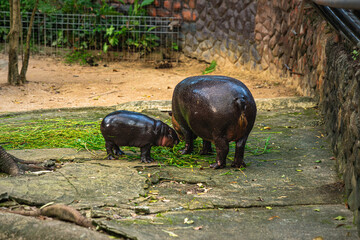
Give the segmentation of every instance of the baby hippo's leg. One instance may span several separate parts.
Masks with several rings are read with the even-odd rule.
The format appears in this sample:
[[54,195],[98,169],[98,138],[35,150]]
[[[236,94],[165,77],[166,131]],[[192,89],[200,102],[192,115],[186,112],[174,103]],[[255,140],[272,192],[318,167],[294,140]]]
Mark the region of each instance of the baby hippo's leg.
[[147,145],[143,147],[141,147],[140,151],[141,149],[141,162],[145,163],[149,163],[155,161],[151,158],[150,153],[151,149],[151,145]]

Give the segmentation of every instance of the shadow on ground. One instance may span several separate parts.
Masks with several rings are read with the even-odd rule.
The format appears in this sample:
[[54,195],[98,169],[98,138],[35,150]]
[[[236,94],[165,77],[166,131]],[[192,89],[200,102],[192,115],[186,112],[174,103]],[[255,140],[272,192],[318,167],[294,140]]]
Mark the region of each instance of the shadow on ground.
[[[119,160],[104,160],[105,152],[77,152],[72,149],[15,150],[9,152],[17,157],[30,160],[61,159],[68,162],[57,171],[38,176],[28,175],[17,177],[2,177],[0,183],[0,199],[2,207],[20,204],[32,206],[40,206],[49,202],[63,203],[73,206],[92,219],[100,232],[96,232],[67,223],[38,219],[0,212],[0,239],[32,239],[40,237],[44,239],[105,239],[109,235],[121,238],[138,239],[222,239],[314,239],[358,239],[356,227],[352,224],[353,214],[345,208],[341,184],[335,170],[335,162],[324,136],[321,118],[312,102],[307,99],[274,100],[258,101],[259,112],[254,129],[249,138],[248,146],[256,145],[260,141],[265,141],[264,147],[246,154],[245,162],[249,165],[244,170],[229,168],[234,154],[234,146],[231,147],[227,168],[218,170],[209,169],[206,162],[201,168],[177,168],[156,163],[152,164],[140,164],[138,160],[131,161]],[[85,109],[53,111],[4,115],[0,116],[3,122],[20,121],[57,114],[65,118],[96,118],[103,116],[116,108]],[[166,114],[160,113],[158,109],[169,110],[166,102],[157,108],[152,105],[145,113],[167,118]],[[124,105],[119,107],[138,111],[147,107],[137,108],[138,102],[131,107]],[[211,155],[208,160],[213,160],[216,155]]]

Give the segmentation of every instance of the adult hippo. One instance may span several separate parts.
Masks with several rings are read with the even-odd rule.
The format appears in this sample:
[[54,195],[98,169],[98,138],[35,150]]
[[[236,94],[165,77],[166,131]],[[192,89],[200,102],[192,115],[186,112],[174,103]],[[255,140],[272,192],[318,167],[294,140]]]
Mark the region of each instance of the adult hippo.
[[193,140],[198,136],[203,139],[203,148],[200,154],[207,154],[212,151],[211,142],[215,144],[217,154],[216,158],[216,162],[209,166],[215,169],[226,167],[226,159],[229,149],[229,141],[236,141],[235,159],[231,167],[245,167],[246,165],[243,159],[245,146],[248,137],[253,127],[255,120],[257,111],[254,99],[250,91],[243,83],[236,79],[224,76],[193,76],[185,79],[176,85],[174,91],[172,101],[172,122],[175,129],[181,139],[185,139],[186,144],[182,154],[188,154],[192,152],[193,148]]

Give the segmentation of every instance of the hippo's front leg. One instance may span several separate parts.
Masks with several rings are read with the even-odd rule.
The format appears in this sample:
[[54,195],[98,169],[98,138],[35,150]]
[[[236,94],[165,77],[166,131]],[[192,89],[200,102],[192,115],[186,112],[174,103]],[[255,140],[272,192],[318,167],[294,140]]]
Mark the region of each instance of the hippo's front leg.
[[231,166],[237,168],[247,167],[244,161],[244,155],[245,145],[247,140],[247,136],[242,138],[236,142],[236,147],[234,161]]
[[110,160],[111,160],[115,159],[113,150],[115,145],[115,147],[117,147],[114,143],[106,140],[105,143],[106,150],[107,154],[107,158]]
[[215,145],[217,154],[216,158],[216,162],[210,165],[210,167],[215,169],[224,168],[226,167],[226,157],[229,151],[229,144],[227,140],[225,139],[219,139],[215,140]]
[[141,152],[141,162],[145,163],[149,163],[155,161],[151,158],[150,153],[151,149],[151,145],[149,144],[147,145],[146,145],[140,148]]

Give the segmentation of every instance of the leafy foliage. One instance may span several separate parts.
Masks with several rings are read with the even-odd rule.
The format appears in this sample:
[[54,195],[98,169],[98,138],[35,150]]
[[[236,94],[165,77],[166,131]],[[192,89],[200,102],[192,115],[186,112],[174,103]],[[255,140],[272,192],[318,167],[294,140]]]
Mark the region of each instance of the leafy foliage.
[[74,63],[79,63],[80,65],[84,65],[88,63],[90,60],[95,58],[94,55],[89,52],[88,52],[83,49],[77,49],[79,50],[75,50],[65,56],[65,63],[71,64]]
[[139,0],[135,0],[133,6],[132,4],[129,8],[129,12],[128,12],[130,16],[145,16],[146,14],[146,10],[147,9],[143,8],[153,3],[155,1],[153,0],[144,0],[140,3],[139,4]]

